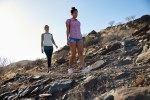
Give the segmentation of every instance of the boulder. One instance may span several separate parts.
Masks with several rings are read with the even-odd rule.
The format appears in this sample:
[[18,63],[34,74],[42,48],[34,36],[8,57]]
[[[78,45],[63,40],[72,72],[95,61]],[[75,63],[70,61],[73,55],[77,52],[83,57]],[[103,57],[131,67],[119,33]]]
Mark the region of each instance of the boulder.
[[34,83],[34,85],[43,85],[47,84],[52,81],[50,78],[44,78],[40,80],[39,80]]
[[118,49],[121,48],[121,43],[120,42],[116,42],[111,45],[108,45],[105,49],[104,47],[100,54],[103,55],[104,55],[110,52]]
[[143,46],[143,48],[142,53],[147,52],[149,47],[147,44]]
[[[101,94],[100,100],[146,100],[150,100],[150,87],[132,87],[130,88],[119,88],[114,91],[114,90],[109,91],[111,92],[107,92],[102,95]],[[108,99],[109,96],[110,99]],[[114,96],[114,99],[113,98]]]
[[97,35],[97,32],[95,30],[91,31],[88,35],[88,36],[93,35]]
[[38,80],[42,78],[43,77],[39,75],[36,75],[32,76],[29,80],[29,82],[32,82]]
[[142,16],[140,19],[136,19],[140,21],[140,23],[149,23],[150,25],[150,15],[146,15]]
[[40,86],[38,85],[32,85],[34,86],[24,87],[20,87],[18,91],[18,97],[24,97],[30,94],[36,93],[34,92],[36,91],[40,88],[36,88]]
[[7,100],[16,100],[17,98],[17,94],[17,93],[10,96],[8,96]]
[[134,36],[141,36],[147,34],[146,32],[150,30],[150,29],[149,25],[145,25],[144,27],[138,30],[131,34]]
[[54,53],[55,54],[60,53],[62,51],[69,51],[70,49],[71,48],[67,45],[66,45],[59,50]]
[[119,61],[118,66],[120,66],[132,64],[132,60],[127,59]]
[[113,95],[109,95],[104,99],[107,100],[114,100],[114,96]]
[[10,91],[0,94],[0,100],[2,100],[8,96],[9,96],[17,92],[16,90],[11,90],[13,91]]
[[86,91],[81,91],[83,90],[79,91],[75,90],[72,92],[70,92],[64,95],[62,99],[63,100],[94,100],[91,98],[91,94],[90,93]]
[[148,33],[146,34],[150,34],[150,30],[146,32]]
[[10,82],[14,82],[15,78],[14,77],[9,79],[8,79],[3,82],[3,84],[6,84]]
[[144,77],[140,75],[139,74],[136,78],[135,82],[136,86],[143,85],[144,81]]
[[30,94],[36,94],[40,89],[41,88],[37,87],[34,89],[33,90]]
[[144,52],[139,55],[138,56],[136,60],[136,63],[142,63],[140,62],[145,63],[150,63],[150,47],[147,52]]
[[45,87],[41,89],[40,92],[43,93],[43,92],[48,91],[51,86],[51,84],[47,84],[49,85],[43,86]]
[[52,94],[40,94],[39,96],[40,98],[44,98],[52,96]]
[[64,79],[60,80],[60,81],[55,83],[50,87],[49,92],[52,94],[56,93],[60,91],[64,91],[72,87],[75,82],[74,80]]
[[138,42],[134,39],[126,39],[126,41],[125,39],[123,43],[124,47],[127,47],[136,46]]
[[28,76],[25,74],[15,74],[17,75],[12,78],[8,79],[7,80],[3,82],[3,84],[7,84],[7,83],[16,81],[22,77]]
[[124,72],[120,72],[116,74],[118,74],[115,78],[116,80],[124,78],[129,77],[130,73],[131,72],[126,71]]
[[140,47],[132,48],[133,49],[129,48],[125,48],[125,50],[124,55],[127,56],[135,56],[135,54],[140,54],[141,53],[143,49],[141,45]]
[[62,48],[60,49],[63,50],[68,50],[66,51],[70,50],[70,47],[68,45],[66,45]]
[[66,59],[63,57],[61,57],[57,59],[56,62],[58,64],[62,64],[66,62]]
[[88,66],[88,69],[91,70],[95,70],[99,68],[103,67],[104,63],[105,63],[104,60],[101,60],[97,61],[93,64]]
[[98,80],[97,79],[95,76],[88,76],[81,84],[81,86],[83,86],[85,90],[91,90],[96,84]]

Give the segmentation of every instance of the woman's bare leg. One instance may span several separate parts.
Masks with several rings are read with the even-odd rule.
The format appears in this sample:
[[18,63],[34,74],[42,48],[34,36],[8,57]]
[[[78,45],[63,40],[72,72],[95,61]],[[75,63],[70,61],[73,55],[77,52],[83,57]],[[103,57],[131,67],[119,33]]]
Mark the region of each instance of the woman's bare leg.
[[84,60],[83,51],[84,51],[83,42],[77,42],[77,49],[80,62],[82,66],[82,68],[85,68],[85,64]]
[[69,63],[69,68],[71,68],[73,64],[76,54],[76,43],[70,42],[70,49],[71,53]]

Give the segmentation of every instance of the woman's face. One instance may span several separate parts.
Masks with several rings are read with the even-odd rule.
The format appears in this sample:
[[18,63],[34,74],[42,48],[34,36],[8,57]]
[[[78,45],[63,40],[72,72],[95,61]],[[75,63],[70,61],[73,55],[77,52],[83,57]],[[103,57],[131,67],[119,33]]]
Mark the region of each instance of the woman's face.
[[45,27],[45,31],[49,32],[47,31],[49,31],[49,27]]
[[78,11],[74,11],[72,14],[72,16],[73,18],[77,18],[78,14]]

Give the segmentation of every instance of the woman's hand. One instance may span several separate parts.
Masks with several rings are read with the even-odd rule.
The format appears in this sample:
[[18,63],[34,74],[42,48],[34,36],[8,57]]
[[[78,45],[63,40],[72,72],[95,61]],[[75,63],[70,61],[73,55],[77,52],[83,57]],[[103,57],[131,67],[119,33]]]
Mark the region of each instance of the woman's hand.
[[44,53],[43,49],[41,49],[41,52]]
[[56,50],[58,48],[57,44],[56,46],[55,44]]
[[67,45],[70,45],[70,41],[68,39],[67,41]]

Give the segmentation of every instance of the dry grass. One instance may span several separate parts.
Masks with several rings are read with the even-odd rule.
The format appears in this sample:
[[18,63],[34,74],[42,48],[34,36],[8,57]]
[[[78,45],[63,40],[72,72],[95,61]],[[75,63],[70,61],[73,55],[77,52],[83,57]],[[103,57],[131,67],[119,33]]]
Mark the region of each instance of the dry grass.
[[97,44],[99,41],[98,35],[97,37],[91,37],[87,36],[86,38],[85,36],[84,45],[85,47],[92,46],[90,45]]
[[15,82],[11,84],[10,89],[14,90],[18,89],[21,85],[19,82]]
[[119,34],[110,33],[108,35],[103,38],[103,42],[109,42],[118,40],[119,42],[121,39],[122,38],[117,35]]
[[35,68],[33,68],[29,70],[28,70],[24,73],[31,74],[32,74],[37,71],[37,70],[36,66]]
[[131,28],[127,30],[111,31],[108,33],[103,33],[101,36],[101,38],[103,38],[102,42],[106,42],[104,43],[115,41],[120,41],[124,39],[125,38],[126,38],[130,37],[135,30],[134,28]]
[[29,63],[24,65],[19,63],[14,64],[4,67],[0,67],[0,72],[1,70],[0,75],[0,82],[1,82],[8,79],[13,78],[16,74],[17,73],[26,73],[33,74],[31,73],[36,72],[37,68],[36,70],[37,67],[42,67],[46,65],[42,65],[46,62],[42,59],[37,59],[37,60],[29,62]]
[[16,77],[16,73],[12,72],[9,72],[5,74],[0,76],[0,82],[1,82],[14,77],[15,75]]

